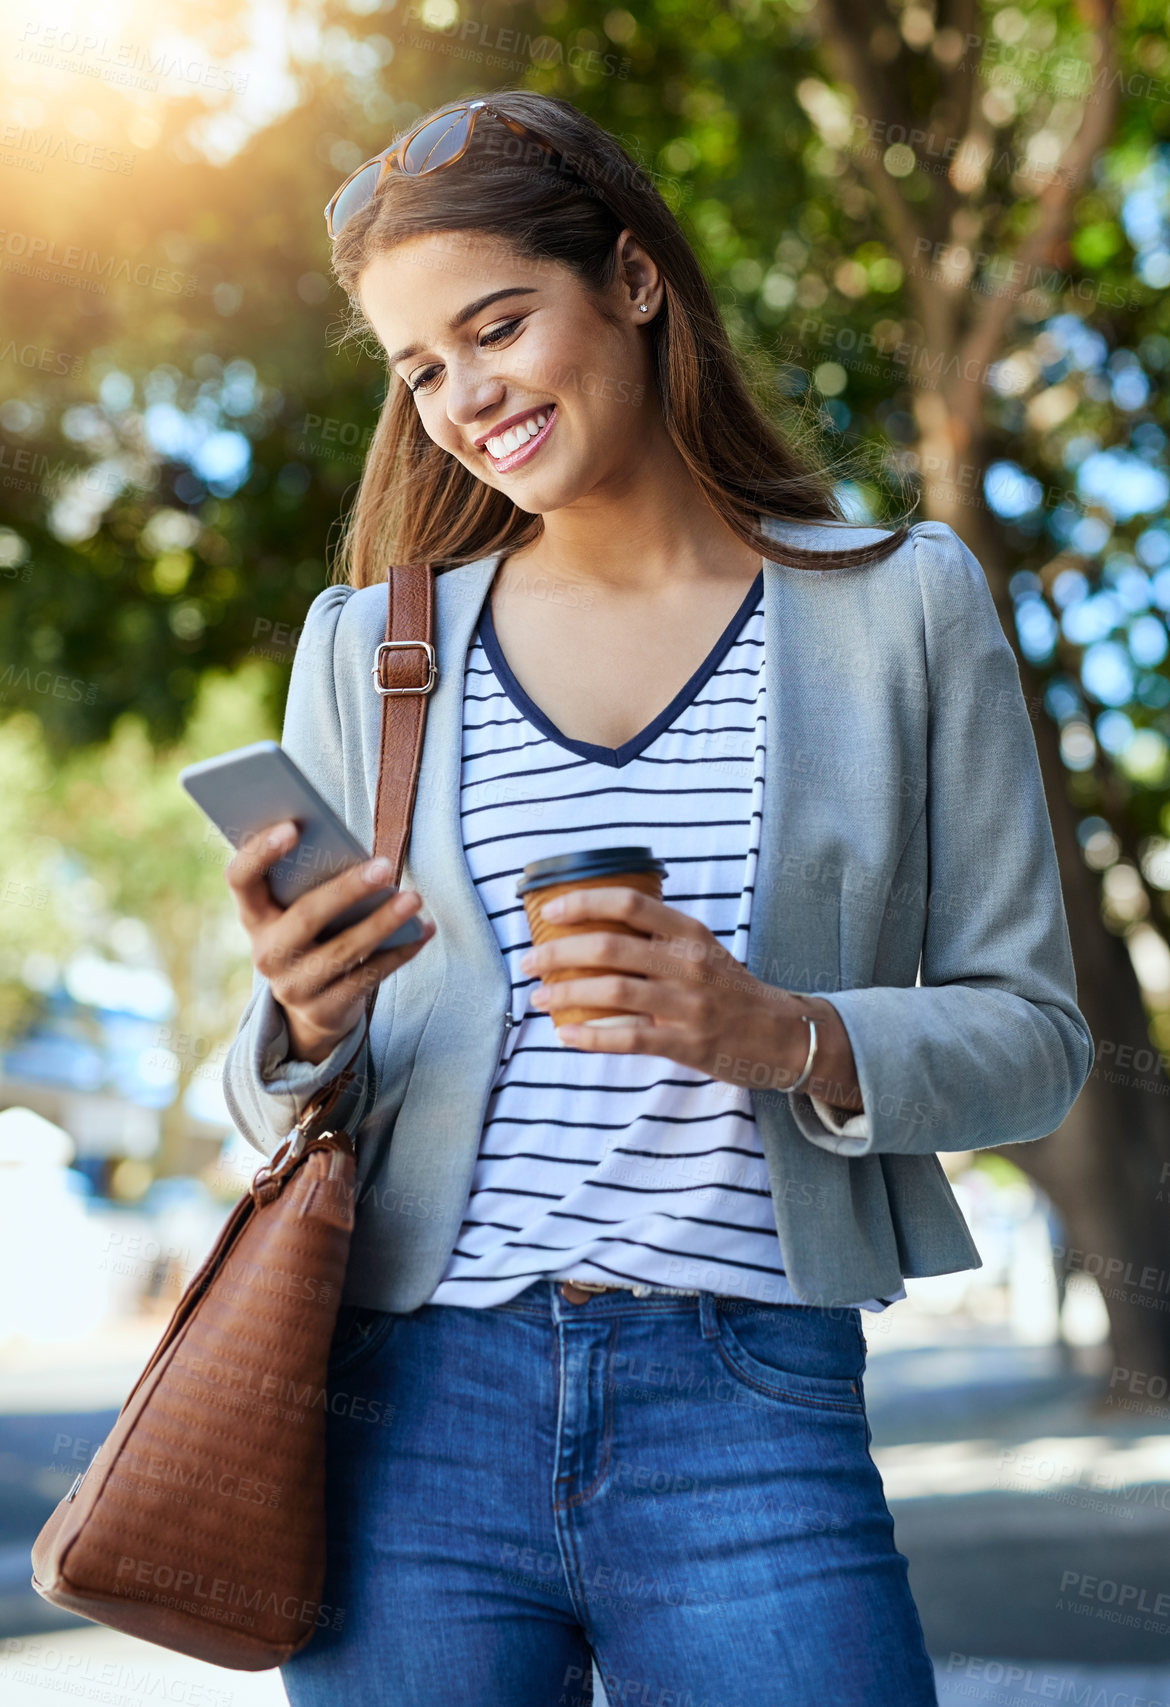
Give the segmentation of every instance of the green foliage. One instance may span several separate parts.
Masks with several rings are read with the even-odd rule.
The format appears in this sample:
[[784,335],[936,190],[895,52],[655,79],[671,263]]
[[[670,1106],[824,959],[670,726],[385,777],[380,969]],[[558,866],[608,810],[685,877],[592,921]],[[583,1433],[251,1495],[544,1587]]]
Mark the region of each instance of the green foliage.
[[970,1167],[987,1176],[993,1184],[1003,1189],[1030,1185],[1027,1175],[1006,1157],[998,1153],[989,1151],[982,1151],[972,1154]]
[[[183,741],[160,748],[152,742],[144,719],[134,712],[120,716],[107,740],[80,749],[55,763],[36,720],[23,712],[0,724],[0,782],[9,808],[0,820],[0,853],[8,874],[0,969],[0,1036],[12,1037],[36,1016],[37,1003],[26,979],[30,955],[45,975],[33,981],[47,987],[53,970],[84,949],[121,960],[126,919],[146,926],[149,946],[142,963],[165,974],[177,997],[174,1030],[214,1045],[227,1043],[251,986],[251,959],[222,870],[232,850],[180,786],[176,777],[182,766],[251,740],[277,737],[280,728],[270,714],[273,666],[253,660],[234,672],[210,671],[203,676]],[[180,1061],[180,1094],[208,1051]]]
[[52,786],[52,770],[36,719],[26,712],[9,717],[0,726],[0,796],[6,803],[0,818],[0,866],[5,874],[0,892],[2,925],[0,932],[0,1037],[10,1037],[34,1017],[39,1003],[24,975],[30,956],[62,957],[75,940],[75,926],[63,901],[63,882],[69,862],[64,846],[46,827],[47,792]]

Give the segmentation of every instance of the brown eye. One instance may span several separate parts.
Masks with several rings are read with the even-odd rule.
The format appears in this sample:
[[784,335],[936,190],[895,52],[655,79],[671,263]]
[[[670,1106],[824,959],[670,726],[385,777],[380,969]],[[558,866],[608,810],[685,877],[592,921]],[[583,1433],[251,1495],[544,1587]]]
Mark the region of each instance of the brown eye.
[[494,332],[485,334],[484,342],[490,344],[502,339],[509,335],[520,323],[519,318],[498,328]]
[[[521,323],[522,319],[518,318],[501,326],[483,336],[481,347],[488,346],[509,336]],[[437,367],[426,369],[416,384],[409,386],[412,394],[431,390],[430,377],[440,371]]]

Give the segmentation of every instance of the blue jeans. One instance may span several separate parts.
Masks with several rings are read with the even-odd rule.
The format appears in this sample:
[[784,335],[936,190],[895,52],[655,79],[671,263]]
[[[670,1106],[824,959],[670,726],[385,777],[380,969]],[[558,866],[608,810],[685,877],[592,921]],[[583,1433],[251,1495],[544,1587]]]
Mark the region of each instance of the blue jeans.
[[870,1445],[862,1382],[866,1354],[858,1311],[699,1296],[602,1294],[572,1305],[544,1278],[504,1305],[482,1308],[425,1305],[410,1315],[343,1306],[333,1342],[328,1390],[328,1564],[322,1602],[342,1613],[280,1669],[291,1707],[355,1701],[366,1707],[590,1707],[594,1657],[611,1707],[936,1707],[933,1671]]

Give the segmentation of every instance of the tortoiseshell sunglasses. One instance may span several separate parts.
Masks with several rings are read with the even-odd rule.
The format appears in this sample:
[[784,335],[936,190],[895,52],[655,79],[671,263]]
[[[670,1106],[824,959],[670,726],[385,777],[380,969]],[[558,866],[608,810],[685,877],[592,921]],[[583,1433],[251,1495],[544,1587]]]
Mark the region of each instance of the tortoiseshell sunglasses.
[[561,157],[551,144],[526,125],[485,100],[463,101],[420,125],[378,155],[363,163],[342,183],[325,208],[325,220],[330,239],[335,240],[348,221],[379,192],[388,172],[395,166],[408,175],[420,175],[449,165],[461,158],[469,146],[480,113],[494,117],[516,135],[533,141],[552,157]]

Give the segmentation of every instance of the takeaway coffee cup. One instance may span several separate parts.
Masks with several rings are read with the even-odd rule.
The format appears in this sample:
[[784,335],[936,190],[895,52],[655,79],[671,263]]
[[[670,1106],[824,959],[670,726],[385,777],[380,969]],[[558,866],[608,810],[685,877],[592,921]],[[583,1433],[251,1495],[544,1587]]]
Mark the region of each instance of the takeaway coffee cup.
[[[620,922],[591,920],[568,924],[543,918],[539,910],[553,897],[580,888],[616,885],[634,887],[660,900],[666,866],[647,847],[614,847],[556,855],[527,864],[515,890],[523,899],[534,946],[566,936],[594,932],[602,928],[634,936],[644,934]],[[584,1023],[604,1026],[623,1022],[628,1016],[616,1008],[575,1006],[557,1009],[557,1019],[561,1024]],[[590,965],[577,968],[567,967],[544,973],[543,982],[553,983],[576,977],[599,976],[606,968]]]

